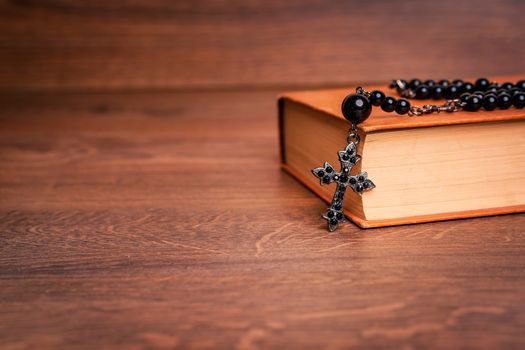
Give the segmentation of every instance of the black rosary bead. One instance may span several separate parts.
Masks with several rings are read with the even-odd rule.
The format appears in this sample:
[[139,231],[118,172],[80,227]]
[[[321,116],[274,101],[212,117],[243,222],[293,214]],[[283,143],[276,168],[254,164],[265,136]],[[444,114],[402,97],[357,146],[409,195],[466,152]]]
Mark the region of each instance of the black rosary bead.
[[393,97],[387,96],[381,106],[382,110],[386,111],[387,112],[391,112],[395,110],[396,105],[396,101]]
[[345,118],[353,124],[358,124],[366,120],[370,115],[372,109],[372,105],[367,97],[360,94],[352,94],[345,97],[342,104],[342,113]]
[[483,99],[484,95],[484,93],[480,91],[476,91],[472,94],[476,95],[481,99]]
[[454,85],[449,85],[445,90],[444,95],[446,99],[454,99],[458,98],[460,92],[458,86]]
[[467,100],[471,95],[471,94],[467,92],[462,94],[461,94],[459,98],[462,102],[466,102]]
[[413,79],[408,82],[408,84],[409,88],[413,90],[417,88],[418,86],[422,84],[422,81],[418,79]]
[[520,109],[525,107],[525,93],[521,92],[516,94],[515,94],[512,99],[513,104],[516,108]]
[[416,88],[415,93],[415,98],[418,99],[423,99],[427,98],[430,94],[430,90],[428,86],[426,85],[420,85]]
[[479,90],[483,91],[487,90],[490,84],[489,80],[485,78],[480,78],[476,80],[475,85],[476,89]]
[[512,104],[512,99],[510,95],[508,94],[500,94],[499,96],[498,94],[497,101],[498,107],[501,109],[508,109]]
[[382,91],[376,90],[372,91],[371,90],[370,96],[369,98],[372,105],[376,106],[380,106],[383,102],[386,96],[385,95]]
[[[481,108],[491,111],[497,108],[507,109],[514,105],[517,108],[525,108],[525,80],[521,80],[514,84],[510,82],[499,83],[491,82],[485,78],[479,78],[473,83],[459,79],[451,81],[445,79],[437,81],[430,79],[423,81],[419,79],[405,80],[393,80],[389,87],[397,90],[399,95],[411,98],[420,99],[431,98],[437,100],[443,99],[450,100],[441,105],[426,105],[414,109],[407,98],[396,99],[378,90],[367,92],[360,88],[356,89],[357,93],[346,97],[342,106],[343,115],[355,125],[367,119],[371,112],[372,106],[380,106],[384,112],[395,112],[401,115],[408,114],[416,116],[444,111],[454,112],[458,110],[477,111]],[[343,160],[352,162],[354,158],[348,159],[351,155],[343,156]]]
[[436,84],[443,86],[445,88],[450,85],[450,82],[448,80],[444,79],[437,82],[439,83]]
[[431,93],[430,95],[432,99],[442,99],[444,93],[445,87],[442,85],[436,85],[432,88],[431,89]]
[[487,94],[492,94],[496,95],[498,90],[496,89],[498,88],[492,87],[488,89],[484,92],[485,96]]
[[497,105],[497,100],[496,96],[492,94],[487,94],[489,95],[485,95],[483,99],[483,108],[488,111],[492,111],[492,110],[496,109]]
[[464,83],[464,81],[460,79],[456,79],[452,81],[452,85],[457,85],[455,86],[461,87]]
[[505,82],[499,86],[501,87],[499,88],[504,89],[509,91],[515,86],[512,83],[508,82]]
[[402,99],[398,99],[396,105],[395,109],[396,113],[400,114],[401,115],[405,114],[409,112],[411,106],[409,101],[407,99],[401,98]]
[[472,83],[466,82],[461,86],[461,90],[464,92],[469,92],[469,93],[474,91],[474,85]]
[[482,104],[482,99],[478,98],[480,97],[476,95],[470,95],[467,99],[464,108],[464,110],[473,112],[477,111],[481,108]]

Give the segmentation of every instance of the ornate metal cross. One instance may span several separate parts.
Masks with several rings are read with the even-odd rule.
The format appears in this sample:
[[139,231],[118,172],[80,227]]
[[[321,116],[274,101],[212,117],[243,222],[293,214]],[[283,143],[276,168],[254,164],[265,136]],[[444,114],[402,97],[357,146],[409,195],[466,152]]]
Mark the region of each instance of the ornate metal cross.
[[344,150],[337,151],[341,165],[341,172],[336,172],[333,166],[326,162],[323,167],[319,167],[312,170],[312,172],[320,181],[320,185],[327,185],[333,182],[337,182],[337,187],[333,197],[331,205],[322,216],[322,217],[328,221],[328,229],[330,232],[334,231],[339,223],[345,221],[343,213],[344,199],[345,192],[348,185],[352,190],[360,195],[365,191],[375,188],[375,184],[371,180],[367,179],[367,172],[361,172],[355,175],[350,175],[351,170],[361,158],[357,153],[357,149],[360,139],[354,126],[349,133],[348,140],[348,144]]

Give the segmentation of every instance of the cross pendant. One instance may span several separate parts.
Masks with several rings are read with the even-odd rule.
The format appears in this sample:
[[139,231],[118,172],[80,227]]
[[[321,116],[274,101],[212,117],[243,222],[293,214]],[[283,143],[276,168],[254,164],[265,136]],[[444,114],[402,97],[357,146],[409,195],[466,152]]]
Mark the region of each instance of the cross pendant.
[[368,174],[365,171],[355,175],[350,175],[351,170],[361,158],[357,153],[357,146],[360,140],[354,126],[350,131],[348,138],[348,144],[344,150],[337,151],[341,165],[341,172],[336,172],[333,166],[326,162],[324,163],[323,167],[319,167],[312,170],[312,172],[320,181],[320,185],[327,185],[333,182],[337,182],[337,187],[330,206],[322,217],[328,221],[328,230],[331,232],[337,228],[338,224],[345,221],[343,211],[346,188],[349,187],[355,192],[361,195],[365,191],[375,188],[375,184],[371,180],[367,179]]

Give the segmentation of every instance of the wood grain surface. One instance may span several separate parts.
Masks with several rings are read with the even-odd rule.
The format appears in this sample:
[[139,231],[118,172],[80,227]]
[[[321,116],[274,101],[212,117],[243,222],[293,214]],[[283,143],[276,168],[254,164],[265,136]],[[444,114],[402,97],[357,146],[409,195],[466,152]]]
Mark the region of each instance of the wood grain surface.
[[124,348],[211,349],[256,349],[439,348],[516,349],[525,347],[525,214],[365,230],[349,225],[330,235],[319,216],[326,204],[279,169],[275,91],[260,92],[76,94],[2,94],[0,100],[0,342],[2,349]]
[[522,73],[525,54],[523,17],[525,2],[513,0],[446,0],[434,1],[408,0],[404,1],[318,0],[233,0],[149,0],[87,1],[65,0],[0,0],[0,90],[44,90],[173,89],[254,88],[289,85],[300,86],[345,85],[349,82],[391,79],[395,77],[454,77]]

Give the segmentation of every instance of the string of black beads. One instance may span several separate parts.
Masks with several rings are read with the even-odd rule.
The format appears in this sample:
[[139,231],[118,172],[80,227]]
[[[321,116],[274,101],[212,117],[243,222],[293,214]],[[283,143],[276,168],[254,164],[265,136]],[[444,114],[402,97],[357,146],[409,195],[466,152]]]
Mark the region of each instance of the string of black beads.
[[[346,96],[342,104],[342,112],[344,117],[354,125],[361,123],[369,117],[373,106],[377,106],[387,112],[395,112],[401,115],[407,114],[412,115],[444,111],[453,112],[461,109],[467,111],[477,111],[483,108],[488,111],[496,109],[507,109],[511,107],[525,108],[525,80],[521,80],[514,84],[510,82],[499,83],[491,82],[485,78],[479,78],[473,83],[457,79],[452,81],[444,80],[439,81],[414,79],[409,81],[403,80],[394,80],[389,87],[396,89],[401,98],[396,99],[379,90],[368,92],[360,87],[356,88],[356,93]],[[423,106],[424,111],[415,113],[412,109],[422,109],[418,107],[412,107],[410,102],[407,98],[421,99],[448,100],[444,106],[430,105]]]
[[467,111],[476,111],[482,108],[486,110],[491,111],[497,108],[503,109],[507,109],[513,105],[517,108],[523,108],[525,105],[525,80],[521,80],[514,84],[510,82],[499,83],[491,82],[485,78],[479,78],[474,83],[468,82],[458,79],[452,81],[444,80],[437,81],[431,80],[423,81],[419,79],[413,79],[407,82],[406,80],[397,80],[393,81],[390,87],[395,88],[401,96],[417,99],[432,99],[439,100],[444,98],[448,100],[460,99],[464,104],[463,109]]

